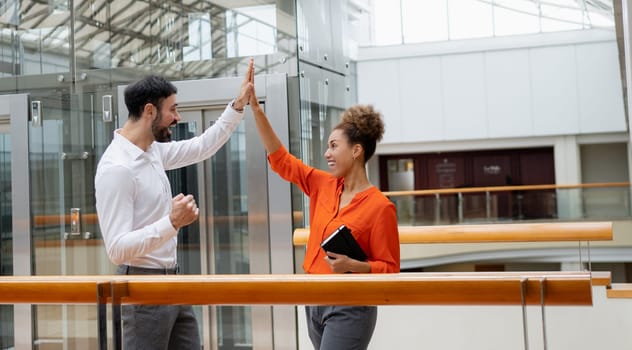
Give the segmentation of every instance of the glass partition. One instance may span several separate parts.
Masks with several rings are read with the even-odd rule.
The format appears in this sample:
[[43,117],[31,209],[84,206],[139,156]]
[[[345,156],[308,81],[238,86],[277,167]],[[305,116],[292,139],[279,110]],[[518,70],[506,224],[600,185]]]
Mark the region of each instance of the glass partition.
[[[31,101],[40,103],[41,123],[29,123],[29,140],[31,184],[31,208],[33,220],[32,235],[32,266],[34,275],[94,275],[114,273],[114,267],[107,258],[101,237],[95,210],[94,179],[98,158],[111,139],[114,122],[104,122],[101,103],[103,94],[111,94],[110,90],[80,93],[72,93],[68,89],[51,92],[35,91],[31,93]],[[91,305],[39,305],[33,307],[34,327],[34,343],[40,346],[62,346],[66,348],[97,348],[96,308]]]
[[575,188],[557,188],[539,189],[526,186],[508,190],[501,190],[469,188],[461,192],[457,189],[422,190],[420,195],[412,191],[406,195],[386,193],[396,205],[399,222],[409,225],[427,225],[468,224],[509,221],[546,220],[581,220],[585,219],[602,220],[629,219],[632,215],[630,204],[630,189],[627,183],[614,184],[584,188],[580,184]]
[[523,0],[496,0],[490,1],[468,0],[436,0],[430,1],[408,0],[393,1],[387,0],[373,0],[371,6],[373,35],[367,35],[365,41],[371,41],[360,44],[371,46],[392,45],[489,37],[589,29],[600,29],[615,30],[615,7],[612,0],[586,1],[560,0],[541,1]]
[[[246,125],[249,121],[245,120],[239,126],[223,149],[212,158],[212,178],[213,208],[214,258],[215,274],[250,274],[250,246],[248,218],[249,214],[248,199],[248,170],[246,144]],[[218,345],[219,349],[252,349],[253,342],[251,312],[251,307],[233,306],[217,306]]]
[[[340,114],[344,111],[346,101],[345,94],[341,94],[340,91],[346,91],[344,77],[335,73],[323,70],[309,64],[301,64],[300,69],[299,81],[301,94],[300,101],[300,125],[290,125],[301,132],[297,133],[301,148],[292,150],[306,164],[322,170],[328,170],[324,154],[327,148],[329,135],[340,119]],[[309,200],[293,185],[293,205],[295,213],[301,211],[297,203],[302,202],[302,213],[309,213]],[[304,218],[304,226],[307,226],[309,218]]]
[[[179,268],[186,274],[201,274],[200,245],[200,221],[196,221],[187,226],[181,228],[178,237],[178,250],[177,254]],[[171,185],[173,195],[180,193],[193,195],[197,202],[200,200],[198,177],[198,170],[196,165],[190,165],[192,166],[166,171]],[[184,140],[195,136],[200,133],[197,121],[188,121],[177,124],[172,131],[172,140]]]
[[[64,77],[59,79],[84,81],[86,72],[122,68],[146,71],[149,67],[182,78],[186,77],[183,63],[197,62],[197,69],[192,72],[196,76],[210,76],[228,73],[225,69],[205,61],[262,55],[271,55],[279,57],[265,63],[265,67],[273,67],[274,72],[295,72],[297,68],[287,65],[297,63],[289,59],[296,56],[295,2],[288,0],[264,1],[248,1],[233,4],[223,1],[172,1],[160,2],[119,0],[65,1],[38,2],[29,0],[24,2],[10,1],[3,3],[0,12],[0,77],[69,73],[73,78]],[[108,78],[116,80],[115,75]]]
[[[250,274],[248,185],[248,166],[246,156],[246,120],[235,130],[226,144],[209,160],[204,162],[204,167],[197,164],[167,172],[174,196],[179,193],[191,194],[195,197],[200,209],[200,219],[182,229],[178,237],[178,262],[184,274]],[[252,348],[253,341],[252,334],[251,307],[220,306],[214,311],[217,329],[211,332],[217,335],[217,339],[212,339],[219,349],[245,349]],[[223,109],[215,109],[186,111],[181,113],[183,120],[177,124],[173,137],[174,140],[183,140],[199,135],[219,117]],[[196,307],[199,321],[203,319],[202,307]],[[203,328],[201,334],[207,333]],[[204,327],[203,323],[199,322],[200,326]]]
[[[228,141],[210,160],[183,168],[167,171],[173,194],[192,194],[198,203],[200,210],[200,219],[182,229],[178,237],[178,262],[184,274],[250,274],[250,252],[248,192],[248,173],[256,170],[248,168],[246,144],[246,121],[243,121],[233,133]],[[210,340],[219,349],[245,349],[253,347],[251,311],[250,307],[219,306],[211,309],[211,318],[217,321],[215,325],[202,323],[204,312],[202,307],[196,307],[202,335]],[[224,108],[188,110],[180,113],[183,119],[177,126],[173,135],[173,140],[183,140],[199,135],[219,117]],[[208,337],[207,328],[216,327],[211,333],[216,336]]]
[[0,76],[38,75],[52,73],[61,73],[70,72],[73,62],[71,43],[72,34],[71,13],[67,1],[54,1],[44,2],[26,1],[22,2],[14,1],[5,1],[0,8],[0,44],[2,48],[0,56]]

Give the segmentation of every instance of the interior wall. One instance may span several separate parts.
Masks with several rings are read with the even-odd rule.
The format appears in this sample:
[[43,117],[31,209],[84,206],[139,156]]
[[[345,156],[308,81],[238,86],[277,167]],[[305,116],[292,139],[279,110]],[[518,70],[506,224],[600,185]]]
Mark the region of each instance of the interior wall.
[[618,61],[615,33],[603,32],[596,38],[583,32],[559,34],[552,40],[545,34],[534,36],[530,42],[500,47],[494,44],[494,39],[475,41],[468,48],[477,47],[466,52],[442,51],[440,45],[416,47],[417,53],[411,51],[407,57],[369,57],[360,55],[358,65],[358,101],[370,101],[385,114],[386,130],[383,143],[418,143],[556,135],[569,135],[627,131]]

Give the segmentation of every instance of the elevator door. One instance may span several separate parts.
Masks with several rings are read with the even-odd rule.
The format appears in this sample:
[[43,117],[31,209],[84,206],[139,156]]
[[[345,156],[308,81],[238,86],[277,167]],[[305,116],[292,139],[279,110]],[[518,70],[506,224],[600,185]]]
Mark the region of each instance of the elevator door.
[[[267,206],[265,186],[257,186],[254,179],[265,179],[265,162],[259,148],[249,148],[247,140],[257,138],[254,122],[245,120],[235,130],[228,141],[211,159],[195,165],[167,172],[174,196],[179,193],[192,194],[197,200],[200,210],[200,220],[182,229],[178,239],[178,262],[185,274],[251,274],[251,249],[256,247],[258,239],[267,237],[267,221],[260,219],[267,217]],[[214,349],[253,349],[253,327],[269,327],[270,322],[255,322],[256,315],[270,319],[271,315],[269,307],[253,311],[252,307],[219,306],[215,307],[199,307],[198,312],[205,344]],[[175,140],[187,139],[199,135],[219,118],[225,105],[185,109],[180,112],[182,118],[173,134]],[[270,334],[271,330],[262,329],[263,333]],[[258,218],[257,224],[252,222],[252,218]],[[258,248],[267,251],[264,245]],[[264,189],[258,193],[257,188]]]

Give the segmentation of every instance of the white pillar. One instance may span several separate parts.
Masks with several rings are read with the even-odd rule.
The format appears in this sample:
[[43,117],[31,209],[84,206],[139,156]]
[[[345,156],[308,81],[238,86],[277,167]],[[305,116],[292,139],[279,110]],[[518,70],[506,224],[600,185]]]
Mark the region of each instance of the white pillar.
[[577,271],[584,271],[585,269],[585,264],[586,263],[582,262],[581,265],[579,261],[574,261],[572,262],[562,262],[560,266],[560,271],[566,271],[570,272]]
[[[624,64],[626,72],[625,76],[625,80],[627,103],[627,111],[628,115],[626,119],[628,122],[628,130],[630,130],[629,121],[630,117],[629,115],[632,110],[632,54],[631,40],[632,36],[632,20],[630,16],[632,15],[632,0],[621,0],[622,10],[622,16],[623,54]],[[630,155],[630,145],[632,142],[629,142],[628,151],[628,159],[632,159]],[[629,180],[632,184],[632,170],[629,173]],[[632,138],[632,133],[630,133],[630,137]]]
[[[554,148],[555,176],[555,180],[557,185],[568,184],[580,184],[582,180],[581,173],[581,166],[579,145],[575,136],[561,136],[556,139]],[[582,193],[581,189],[563,189],[557,191],[557,201],[558,217],[562,219],[577,219],[582,217]]]

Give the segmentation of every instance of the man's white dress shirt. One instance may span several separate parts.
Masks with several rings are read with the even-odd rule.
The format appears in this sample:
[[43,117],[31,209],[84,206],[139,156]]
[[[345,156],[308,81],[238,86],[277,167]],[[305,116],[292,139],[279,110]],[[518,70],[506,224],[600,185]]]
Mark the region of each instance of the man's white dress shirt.
[[154,141],[145,152],[116,131],[112,141],[102,156],[98,164],[95,179],[96,208],[107,253],[111,261],[116,265],[125,264],[132,266],[152,268],[172,268],[176,266],[177,258],[177,233],[169,218],[172,207],[172,192],[165,171],[187,166],[209,158],[219,150],[226,142],[243,117],[243,113],[238,112],[228,105],[219,119],[201,135],[188,140],[162,143]]

